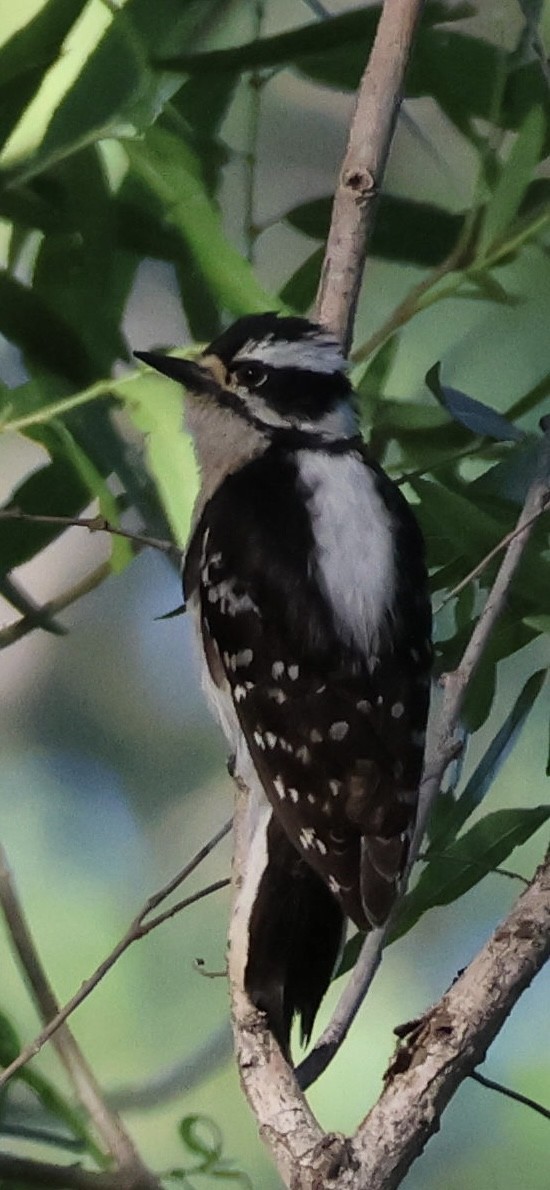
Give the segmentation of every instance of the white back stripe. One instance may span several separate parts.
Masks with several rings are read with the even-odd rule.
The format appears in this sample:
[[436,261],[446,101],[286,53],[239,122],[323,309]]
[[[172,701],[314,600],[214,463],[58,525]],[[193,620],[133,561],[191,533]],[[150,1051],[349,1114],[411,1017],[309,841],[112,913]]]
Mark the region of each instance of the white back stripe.
[[360,649],[367,659],[378,654],[394,601],[395,585],[395,564],[393,546],[393,528],[391,514],[376,489],[375,476],[358,454],[331,455],[315,451],[297,451],[299,475],[306,488],[306,497],[315,543],[313,562],[317,578],[332,610],[336,630],[343,641]]
[[279,368],[287,367],[301,369],[317,373],[332,373],[345,370],[347,366],[339,342],[331,334],[322,332],[294,341],[275,339],[272,335],[261,341],[248,340],[235,356],[236,361],[254,360]]

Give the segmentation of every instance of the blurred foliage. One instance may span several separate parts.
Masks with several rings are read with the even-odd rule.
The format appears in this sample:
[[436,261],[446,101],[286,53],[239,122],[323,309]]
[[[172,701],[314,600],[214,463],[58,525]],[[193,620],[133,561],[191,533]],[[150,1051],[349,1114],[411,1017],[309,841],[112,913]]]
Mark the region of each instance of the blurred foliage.
[[[11,139],[57,61],[88,0],[45,0],[40,10],[0,46],[0,216],[8,245],[0,275],[0,332],[19,349],[28,379],[16,389],[0,386],[0,432],[25,435],[43,447],[49,461],[14,488],[8,505],[39,514],[76,515],[93,499],[111,521],[133,508],[148,532],[168,534],[184,546],[195,488],[189,443],[180,427],[179,395],[170,383],[133,369],[122,320],[142,259],[169,261],[174,267],[181,306],[192,340],[206,342],[233,316],[266,309],[311,310],[330,216],[331,195],[296,204],[280,220],[316,245],[274,294],[265,287],[251,261],[267,228],[256,227],[252,213],[258,119],[252,121],[248,150],[249,188],[240,230],[228,233],[222,205],[224,170],[235,154],[224,136],[225,121],[251,85],[257,115],[270,82],[285,68],[323,88],[355,90],[374,35],[379,4],[317,21],[304,9],[304,25],[236,45],[208,49],[209,30],[223,30],[230,0],[132,0],[104,7],[105,29],[54,108],[44,130],[23,150]],[[475,31],[475,5],[428,1],[408,77],[407,98],[429,97],[476,157],[477,174],[468,205],[458,211],[405,194],[383,194],[371,250],[376,259],[421,270],[421,279],[353,355],[362,420],[374,452],[413,500],[427,541],[433,592],[445,605],[435,624],[438,672],[456,665],[496,572],[496,557],[458,593],[458,585],[513,527],[529,484],[544,462],[538,424],[550,391],[548,365],[508,407],[495,408],[445,383],[446,366],[433,358],[422,397],[408,400],[393,393],[396,359],[404,330],[428,308],[461,298],[502,319],[525,298],[509,281],[511,264],[535,260],[550,285],[550,183],[545,158],[550,140],[550,94],[536,18],[540,5],[523,5],[525,19],[514,45],[498,46]],[[454,901],[493,870],[548,819],[548,807],[531,803],[484,814],[481,807],[544,685],[547,669],[533,668],[464,788],[452,781],[436,806],[422,873],[404,902],[395,937],[407,932],[430,907]],[[542,517],[534,531],[501,620],[468,694],[464,732],[479,731],[491,713],[499,663],[549,634],[550,563],[547,521]],[[59,527],[3,521],[0,525],[0,589],[9,602],[47,628],[10,576],[60,534]],[[224,1157],[216,1126],[191,1115],[181,1123],[180,1136],[195,1164],[166,1174],[186,1184],[198,1174],[244,1182]],[[80,1118],[49,1082],[25,1069],[19,1077],[95,1160],[99,1158]],[[4,1015],[0,1019],[0,1057],[5,1063],[20,1042]],[[128,567],[133,556],[128,544],[113,540],[112,570]],[[537,762],[540,779],[550,761],[542,747]],[[343,965],[350,966],[358,946],[352,939]],[[119,364],[128,366],[124,378],[110,378]],[[462,830],[474,810],[477,822]]]

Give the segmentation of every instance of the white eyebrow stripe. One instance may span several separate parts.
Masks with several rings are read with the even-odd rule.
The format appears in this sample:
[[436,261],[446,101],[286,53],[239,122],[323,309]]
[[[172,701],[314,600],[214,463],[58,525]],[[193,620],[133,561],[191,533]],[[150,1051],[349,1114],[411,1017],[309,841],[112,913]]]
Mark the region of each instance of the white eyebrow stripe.
[[347,365],[338,342],[332,335],[322,333],[307,339],[292,341],[270,338],[257,342],[251,340],[247,341],[233,359],[237,361],[256,361],[277,367],[287,367],[310,371],[314,373],[332,373],[345,370]]

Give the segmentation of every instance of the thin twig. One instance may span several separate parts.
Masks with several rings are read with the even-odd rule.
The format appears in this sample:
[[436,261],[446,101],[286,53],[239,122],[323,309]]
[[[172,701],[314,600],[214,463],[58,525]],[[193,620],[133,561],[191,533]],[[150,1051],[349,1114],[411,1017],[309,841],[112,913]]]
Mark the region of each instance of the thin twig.
[[[106,1149],[120,1169],[131,1170],[138,1174],[141,1182],[155,1188],[158,1182],[145,1168],[133,1143],[115,1112],[107,1106],[95,1077],[68,1027],[64,1025],[57,1031],[54,1043],[59,1057],[69,1077],[78,1099],[89,1115]],[[10,938],[42,1020],[46,1021],[58,1014],[58,1004],[41,963],[21,906],[3,847],[0,844],[0,903],[7,925]],[[0,1083],[9,1077],[9,1067],[2,1076]],[[18,1068],[23,1063],[17,1058]]]
[[130,540],[140,546],[148,546],[168,555],[180,559],[183,551],[171,541],[140,534],[114,525],[101,515],[88,518],[75,518],[63,516],[32,514],[24,512],[19,509],[1,509],[0,514],[0,520],[14,520],[33,523],[53,524],[68,527],[79,527],[86,528],[90,533],[99,532],[104,532]]
[[481,1074],[477,1071],[471,1071],[470,1078],[486,1088],[497,1092],[505,1096],[530,1108],[550,1121],[550,1110],[531,1098]]
[[[49,619],[68,607],[99,586],[112,572],[110,562],[104,562],[93,571],[56,597],[41,606],[40,611]],[[0,651],[12,645],[40,626],[34,615],[24,615],[19,620],[0,629]]]
[[[456,752],[456,734],[467,687],[482,656],[489,637],[503,608],[516,571],[534,524],[548,503],[550,439],[547,435],[542,453],[540,474],[532,482],[514,532],[510,533],[506,552],[492,588],[459,665],[455,671],[445,676],[443,705],[440,710],[438,723],[425,765],[420,790],[418,817],[403,888],[418,855],[433,802],[440,789],[445,771]],[[359,961],[359,972],[352,974],[329,1024],[308,1056],[298,1069],[299,1085],[308,1086],[325,1070],[340,1047],[373,979],[380,962],[387,929],[374,931],[365,943]]]
[[[260,69],[250,72],[248,83],[248,98],[249,114],[248,143],[243,158],[245,169],[245,187],[243,220],[247,257],[250,262],[254,261],[256,240],[258,232],[255,216],[257,156],[261,109],[261,95],[265,80]],[[260,41],[265,11],[265,0],[252,0],[253,18],[252,41]]]
[[433,611],[436,616],[449,601],[457,595],[474,580],[478,577],[494,558],[513,541],[515,537],[527,527],[535,522],[546,512],[550,509],[550,498],[545,500],[540,508],[526,521],[521,524],[519,522],[514,529],[503,537],[485,556],[443,599]]
[[176,912],[223,886],[228,881],[219,881],[205,890],[201,890],[177,906],[149,922],[144,920],[162,902],[191,874],[229,832],[232,822],[230,818],[195,855],[182,870],[157,892],[148,898],[122,938],[89,978],[83,982],[79,989],[60,1010],[55,1003],[47,1018],[47,1024],[34,1040],[23,1048],[17,1058],[0,1074],[0,1089],[27,1062],[38,1053],[43,1046],[99,983],[133,942],[143,937]]
[[422,0],[385,0],[369,60],[360,85],[355,113],[351,125],[347,148],[334,201],[331,222],[316,304],[317,318],[337,335],[347,352],[351,343],[353,323],[379,192],[402,96],[406,71],[416,29],[423,7]]
[[457,244],[443,261],[438,265],[424,278],[410,289],[402,301],[398,304],[385,321],[364,343],[353,352],[352,360],[355,365],[367,359],[418,312],[419,304],[431,289],[450,273],[456,271],[464,255],[464,243],[461,235]]

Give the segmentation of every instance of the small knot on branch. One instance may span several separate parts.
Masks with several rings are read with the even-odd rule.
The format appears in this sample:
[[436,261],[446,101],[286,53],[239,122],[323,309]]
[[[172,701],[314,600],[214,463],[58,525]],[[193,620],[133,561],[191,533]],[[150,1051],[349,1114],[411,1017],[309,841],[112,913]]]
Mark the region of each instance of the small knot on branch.
[[345,172],[342,176],[342,182],[346,189],[352,192],[357,203],[360,204],[376,197],[378,190],[376,180],[372,172],[368,169],[356,168]]

